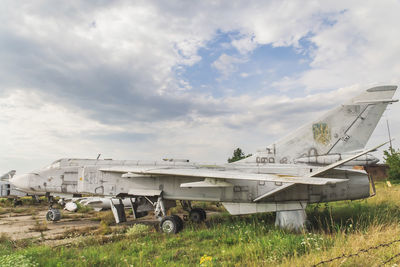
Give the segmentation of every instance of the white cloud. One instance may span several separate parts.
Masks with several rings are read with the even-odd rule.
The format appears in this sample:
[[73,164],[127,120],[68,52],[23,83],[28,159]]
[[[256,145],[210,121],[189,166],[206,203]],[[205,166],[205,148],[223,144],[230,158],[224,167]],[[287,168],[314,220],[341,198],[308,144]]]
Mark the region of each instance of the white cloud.
[[247,36],[239,39],[235,39],[231,42],[233,47],[234,47],[242,54],[246,54],[252,51],[256,48],[257,44],[256,41],[255,43],[252,36]]
[[243,63],[247,61],[247,59],[228,55],[224,53],[217,59],[217,60],[212,63],[212,66],[219,71],[222,75],[222,79],[227,79],[232,73],[236,72],[237,68],[237,64]]
[[332,25],[320,29],[309,39],[315,46],[310,69],[292,79],[292,83],[304,86],[310,90],[332,89],[357,83],[365,85],[373,84],[392,83],[398,84],[400,80],[399,74],[400,66],[400,55],[397,51],[400,44],[400,40],[397,36],[400,23],[397,17],[400,6],[399,1],[386,1],[378,3],[371,1],[361,3],[344,1],[336,4],[340,9],[346,10],[334,17],[336,22]]
[[[119,158],[161,158],[166,155],[188,157],[198,160],[224,160],[236,146],[254,150],[267,144],[277,137],[297,127],[316,111],[344,99],[357,89],[366,88],[370,85],[385,83],[399,84],[400,62],[398,30],[400,23],[397,17],[400,10],[399,1],[363,2],[333,1],[321,3],[317,1],[243,1],[232,5],[230,1],[211,2],[144,2],[116,1],[108,4],[81,2],[61,2],[54,9],[54,3],[46,2],[22,4],[7,0],[0,11],[0,54],[3,60],[0,64],[0,139],[0,171],[6,171],[11,167],[27,170],[39,161],[52,160],[60,156],[93,156],[100,152]],[[239,92],[233,97],[223,95],[218,98],[211,97],[209,93],[193,93],[193,85],[176,75],[178,70],[202,62],[199,50],[210,45],[219,32],[236,35],[224,49],[235,48],[241,56],[231,56],[225,50],[213,64],[225,80],[238,70],[237,66],[249,59],[249,54],[262,45],[291,46],[301,52],[304,38],[311,43],[309,70],[288,75],[269,86],[281,91],[283,95],[273,96]],[[112,140],[110,136],[121,134],[143,134],[152,139],[134,143]],[[291,97],[292,90],[306,88],[310,96]],[[391,115],[393,132],[398,132],[399,119]],[[392,105],[389,115],[400,113],[399,105]],[[241,76],[251,78],[249,72],[241,72]],[[108,139],[98,139],[99,135]]]

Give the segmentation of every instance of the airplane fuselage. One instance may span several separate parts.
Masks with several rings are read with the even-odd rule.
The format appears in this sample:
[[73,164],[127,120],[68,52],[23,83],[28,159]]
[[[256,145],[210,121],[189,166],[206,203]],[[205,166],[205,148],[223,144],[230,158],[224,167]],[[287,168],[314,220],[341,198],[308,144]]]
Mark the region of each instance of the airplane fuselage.
[[157,162],[102,160],[63,159],[47,168],[14,178],[13,183],[21,190],[38,193],[83,194],[102,196],[147,196],[162,194],[165,200],[182,200],[213,201],[222,202],[227,208],[236,206],[238,214],[247,213],[245,208],[240,211],[240,205],[247,203],[248,207],[260,209],[260,213],[269,210],[265,204],[285,204],[292,205],[343,200],[348,199],[362,199],[370,196],[370,181],[367,174],[363,171],[340,169],[334,169],[325,175],[326,177],[344,179],[349,179],[340,183],[324,185],[312,185],[298,184],[258,201],[254,201],[258,197],[273,190],[278,190],[283,184],[278,182],[240,180],[234,179],[226,179],[225,181],[233,186],[219,187],[181,187],[182,184],[197,182],[204,180],[197,177],[150,175],[135,175],[129,178],[121,177],[121,173],[106,172],[100,171],[108,166],[131,166],[149,168],[153,167],[182,168],[192,169],[196,168],[226,171],[239,171],[244,173],[277,174],[284,176],[302,176],[313,171],[313,167],[305,165],[293,164],[235,164],[211,165],[177,162]]

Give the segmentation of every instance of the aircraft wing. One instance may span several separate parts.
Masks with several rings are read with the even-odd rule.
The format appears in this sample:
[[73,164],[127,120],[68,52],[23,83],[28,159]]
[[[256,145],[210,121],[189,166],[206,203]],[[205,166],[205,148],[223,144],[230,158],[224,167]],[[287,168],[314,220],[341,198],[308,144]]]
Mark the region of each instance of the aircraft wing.
[[339,166],[354,159],[359,157],[372,151],[374,151],[393,140],[393,139],[391,140],[386,142],[368,150],[366,150],[348,158],[338,161],[325,167],[323,167],[319,169],[315,172],[310,173],[308,177],[314,177],[322,174],[329,170],[330,170]]
[[[301,177],[271,174],[266,174],[248,173],[236,171],[213,170],[201,168],[154,168],[132,167],[124,166],[121,168],[115,167],[100,169],[100,171],[107,172],[115,172],[122,173],[122,177],[129,178],[134,178],[140,176],[149,176],[153,175],[162,176],[178,176],[202,178],[206,180],[202,183],[189,183],[180,185],[183,187],[209,187],[213,183],[209,180],[228,179],[247,180],[273,182],[316,185],[334,184],[346,181],[349,179],[324,178],[318,177],[307,177],[305,176]],[[228,183],[215,182],[215,187],[225,187],[230,185]]]

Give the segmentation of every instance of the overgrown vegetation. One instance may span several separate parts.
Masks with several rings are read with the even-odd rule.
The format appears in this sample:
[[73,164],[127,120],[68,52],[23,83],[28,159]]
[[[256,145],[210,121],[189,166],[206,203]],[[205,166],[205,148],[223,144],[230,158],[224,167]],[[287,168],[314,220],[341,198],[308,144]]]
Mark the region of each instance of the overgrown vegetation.
[[384,158],[386,162],[386,163],[389,167],[388,174],[388,179],[392,181],[396,181],[399,182],[400,180],[400,150],[396,150],[392,148],[391,147],[388,151],[384,151]]
[[130,237],[135,237],[140,236],[146,234],[150,232],[150,227],[148,225],[140,224],[135,224],[127,230],[126,235]]
[[92,207],[83,205],[78,202],[76,202],[77,207],[77,211],[75,212],[84,213],[93,213],[94,211]]
[[0,266],[5,267],[13,267],[17,266],[22,267],[31,267],[38,266],[38,265],[33,259],[23,255],[14,254],[12,255],[8,255],[0,256]]
[[[249,216],[230,216],[226,212],[215,214],[205,223],[199,225],[186,223],[184,231],[176,235],[168,235],[157,232],[154,227],[138,224],[118,232],[112,231],[110,226],[105,223],[109,214],[104,212],[101,219],[103,222],[98,230],[90,229],[76,231],[73,236],[82,236],[67,247],[63,246],[52,247],[28,243],[24,246],[17,246],[6,236],[0,238],[0,255],[10,255],[1,259],[9,260],[11,256],[17,258],[22,255],[21,259],[42,266],[194,266],[273,266],[277,265],[288,266],[308,266],[330,258],[350,253],[399,238],[400,234],[400,184],[388,188],[384,182],[377,185],[377,196],[366,200],[356,201],[348,201],[308,206],[307,212],[310,223],[307,231],[300,234],[291,233],[274,228],[274,214],[257,214]],[[362,265],[369,266],[379,265],[397,254],[400,249],[400,242],[392,245],[369,251],[358,256],[333,261],[326,266],[358,266]],[[398,262],[400,258],[395,258],[390,264]]]

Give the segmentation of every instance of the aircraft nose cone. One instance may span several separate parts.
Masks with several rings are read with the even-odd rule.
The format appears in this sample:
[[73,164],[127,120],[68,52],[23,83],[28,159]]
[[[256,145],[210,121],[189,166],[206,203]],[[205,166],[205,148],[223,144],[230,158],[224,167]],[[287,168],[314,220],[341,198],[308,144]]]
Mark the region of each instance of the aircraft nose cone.
[[17,188],[20,189],[25,190],[29,190],[30,175],[29,174],[25,174],[23,175],[19,175],[15,176],[8,181]]

